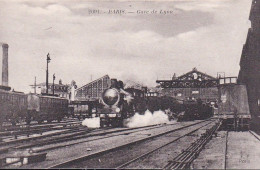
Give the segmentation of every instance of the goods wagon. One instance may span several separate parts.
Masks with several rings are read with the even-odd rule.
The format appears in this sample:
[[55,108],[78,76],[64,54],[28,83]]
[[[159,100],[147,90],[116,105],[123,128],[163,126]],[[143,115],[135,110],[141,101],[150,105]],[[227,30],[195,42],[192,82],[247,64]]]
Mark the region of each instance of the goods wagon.
[[31,120],[35,120],[39,123],[41,123],[45,120],[48,120],[46,121],[50,122],[54,120],[60,121],[65,117],[63,116],[67,116],[68,112],[68,101],[66,98],[62,98],[53,96],[47,96],[32,94],[28,94],[28,101],[27,99],[28,105],[28,112],[27,123],[29,124]]
[[14,125],[21,119],[26,118],[27,114],[27,95],[24,95],[26,94],[20,92],[8,91],[0,89],[0,126],[2,126],[3,122],[10,122]]
[[0,89],[0,126],[2,126],[4,122],[10,122],[14,125],[19,122],[26,121],[27,124],[30,124],[31,121],[34,120],[38,121],[38,123],[42,123],[45,119],[49,122],[56,120],[60,121],[64,116],[68,114],[68,100],[64,98],[61,98],[53,96],[46,96],[34,94],[30,93],[31,94],[26,94],[19,92],[4,90]]

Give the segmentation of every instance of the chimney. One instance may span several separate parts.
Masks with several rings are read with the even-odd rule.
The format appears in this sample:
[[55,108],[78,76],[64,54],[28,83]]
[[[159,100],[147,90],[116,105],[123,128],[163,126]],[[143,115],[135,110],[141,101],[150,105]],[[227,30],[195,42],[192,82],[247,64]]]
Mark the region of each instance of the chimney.
[[4,86],[8,86],[8,46],[9,48],[8,44],[2,44],[3,53],[2,58],[2,85]]

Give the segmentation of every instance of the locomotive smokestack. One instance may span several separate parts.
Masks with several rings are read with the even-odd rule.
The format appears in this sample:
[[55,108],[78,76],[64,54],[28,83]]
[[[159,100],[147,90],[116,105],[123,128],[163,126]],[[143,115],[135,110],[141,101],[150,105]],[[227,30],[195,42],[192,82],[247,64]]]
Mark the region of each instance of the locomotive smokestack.
[[2,44],[3,53],[2,56],[2,85],[4,86],[8,86],[8,46],[9,48],[8,44]]

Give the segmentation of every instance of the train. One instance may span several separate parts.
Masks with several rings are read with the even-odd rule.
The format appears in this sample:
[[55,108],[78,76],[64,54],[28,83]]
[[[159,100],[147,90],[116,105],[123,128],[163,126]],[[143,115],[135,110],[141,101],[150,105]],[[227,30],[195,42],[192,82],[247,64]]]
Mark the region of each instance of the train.
[[68,113],[68,103],[69,103],[68,99],[62,98],[56,96],[52,96],[35,94],[31,93],[27,94],[21,92],[11,91],[0,89],[0,126],[2,126],[4,122],[11,122],[12,125],[15,125],[20,122],[25,121],[28,125],[33,120],[38,122],[39,124],[46,120],[46,121],[50,122],[54,120],[61,121]]
[[211,103],[203,103],[201,99],[198,98],[197,100],[193,99],[189,99],[185,101],[184,100],[182,107],[185,109],[176,117],[178,117],[178,121],[188,121],[199,120],[203,120],[208,118],[213,117],[214,113],[214,108]]
[[237,77],[227,77],[223,78],[220,78],[219,82],[218,91],[218,108],[216,113],[215,111],[215,117],[216,117],[222,120],[222,128],[224,129],[237,131],[250,129],[251,114],[250,113],[248,101],[248,97],[247,92],[246,85],[237,83]]
[[159,110],[165,111],[169,118],[170,119],[176,119],[179,121],[190,121],[200,119],[206,119],[213,116],[222,120],[222,125],[227,129],[232,129],[236,130],[245,129],[249,129],[251,117],[248,104],[247,90],[245,85],[237,83],[236,78],[232,77],[219,78],[218,93],[218,101],[216,102],[214,107],[209,103],[203,103],[200,99],[194,100],[179,101],[175,98],[168,96],[148,95],[146,89],[126,88],[123,87],[123,82],[115,79],[111,79],[111,87],[105,90],[102,94],[101,101],[69,101],[68,99],[55,96],[30,93],[26,94],[19,92],[0,89],[0,126],[2,126],[4,122],[9,122],[13,125],[24,120],[28,125],[32,121],[36,121],[40,124],[44,121],[50,122],[54,120],[61,121],[65,116],[70,117],[76,117],[81,120],[87,118],[100,117],[100,126],[105,127],[109,126],[116,127],[122,127],[124,120],[131,117],[136,113],[143,114],[147,110],[153,112]]
[[198,119],[204,119],[208,118],[212,116],[214,112],[211,105],[207,105],[200,103],[184,103],[179,101],[175,98],[168,96],[159,96],[157,95],[147,96],[146,90],[130,88],[123,89],[123,82],[111,79],[111,87],[105,90],[102,95],[102,100],[103,108],[98,111],[98,115],[100,116],[100,126],[103,127],[111,126],[114,127],[122,127],[125,119],[132,117],[135,113],[144,114],[145,111],[148,110],[152,112],[160,110],[164,111],[168,116],[169,120],[173,119],[177,119],[180,121],[186,121]]

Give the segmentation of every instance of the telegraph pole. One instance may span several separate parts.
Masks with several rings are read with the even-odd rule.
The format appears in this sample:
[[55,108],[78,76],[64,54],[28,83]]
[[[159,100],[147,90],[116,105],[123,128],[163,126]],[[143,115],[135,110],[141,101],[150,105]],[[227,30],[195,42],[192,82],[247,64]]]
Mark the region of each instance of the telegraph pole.
[[34,87],[34,92],[36,95],[36,77],[35,75]]
[[54,94],[54,84],[55,76],[55,72],[53,75],[53,96]]
[[48,82],[48,64],[50,61],[51,60],[50,57],[49,53],[48,52],[47,57],[46,61],[47,59],[47,64],[46,77],[46,94],[48,94],[48,87],[49,89]]

